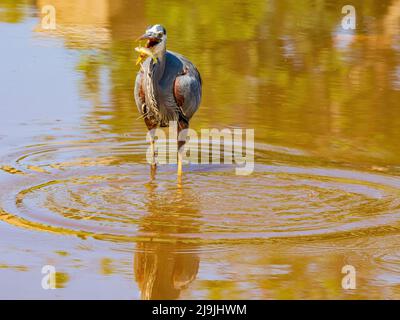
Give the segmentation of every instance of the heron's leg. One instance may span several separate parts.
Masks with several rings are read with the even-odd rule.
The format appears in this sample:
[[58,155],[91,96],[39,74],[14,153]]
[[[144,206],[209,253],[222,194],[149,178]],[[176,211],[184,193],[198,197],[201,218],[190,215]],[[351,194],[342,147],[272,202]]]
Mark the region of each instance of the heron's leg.
[[181,149],[178,149],[178,166],[177,173],[178,177],[181,177],[182,175],[182,161],[183,157]]
[[[177,171],[178,179],[180,179],[182,175],[182,165],[184,149],[184,146],[186,142],[186,136],[184,137],[179,137],[181,138],[180,140],[178,139],[178,167]],[[178,122],[178,138],[180,134],[182,132],[181,131],[189,128],[189,124],[186,121],[182,120]]]
[[156,175],[156,164],[151,164],[150,169],[150,180],[153,181],[155,179]]
[[150,166],[150,176],[151,180],[154,180],[156,175],[156,166],[157,168],[156,162],[155,147],[154,134],[152,134],[153,131],[152,130],[150,135],[151,137],[150,145],[151,151],[152,156]]
[[145,122],[150,133],[150,145],[152,158],[151,159],[151,177],[154,178],[155,174],[156,167],[155,150],[155,142],[154,138],[155,134],[155,130],[154,130],[157,126],[152,123],[149,119],[145,118]]
[[150,144],[151,152],[152,156],[151,163],[152,166],[156,166],[155,155],[155,144],[154,137],[155,136],[151,135],[151,139]]

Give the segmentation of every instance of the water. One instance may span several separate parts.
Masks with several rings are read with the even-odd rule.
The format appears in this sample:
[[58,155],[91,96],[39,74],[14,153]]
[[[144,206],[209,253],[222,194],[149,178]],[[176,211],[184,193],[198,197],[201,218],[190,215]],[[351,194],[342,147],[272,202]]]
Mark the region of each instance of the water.
[[[0,151],[0,268],[1,298],[65,298],[182,299],[363,298],[399,298],[400,268],[399,234],[400,230],[400,129],[399,110],[400,86],[399,1],[352,1],[358,12],[357,29],[353,32],[341,30],[341,1],[244,1],[207,3],[196,1],[185,4],[179,1],[54,1],[0,1],[1,86]],[[234,165],[186,165],[182,185],[176,184],[176,165],[159,166],[155,179],[151,177],[145,154],[147,149],[145,125],[138,117],[132,94],[137,69],[134,39],[152,23],[162,23],[167,27],[169,48],[187,56],[199,67],[204,83],[204,98],[200,109],[190,124],[196,132],[203,128],[247,128],[255,130],[255,172],[249,176],[236,176]],[[52,3],[57,9],[57,30],[45,31],[40,28],[40,7]],[[42,290],[43,265],[55,265],[59,290]],[[342,267],[349,264],[357,269],[357,290],[342,290]]]

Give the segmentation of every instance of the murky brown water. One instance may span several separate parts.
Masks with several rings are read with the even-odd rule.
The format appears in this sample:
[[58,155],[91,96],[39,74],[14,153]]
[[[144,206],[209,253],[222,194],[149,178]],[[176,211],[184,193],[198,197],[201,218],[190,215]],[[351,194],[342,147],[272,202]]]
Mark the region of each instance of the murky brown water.
[[[400,1],[352,1],[358,12],[356,32],[342,31],[341,1],[236,1],[209,2],[100,0],[87,1],[4,1],[0,3],[0,111],[0,272],[0,298],[188,298],[193,299],[400,298],[400,107]],[[160,165],[155,180],[151,179],[145,153],[147,148],[145,124],[139,118],[133,99],[133,83],[138,69],[135,65],[134,40],[148,25],[161,22],[167,27],[169,48],[188,56],[198,66],[204,80],[204,98],[200,109],[191,122],[191,128],[249,128],[255,130],[255,172],[249,176],[236,176],[234,165],[186,165],[182,187],[176,185],[176,166]],[[40,8],[52,3],[57,9],[57,30],[45,31],[40,28]],[[45,265],[56,266],[59,290],[43,290],[41,269]],[[357,272],[357,290],[342,290],[342,266],[353,265]]]

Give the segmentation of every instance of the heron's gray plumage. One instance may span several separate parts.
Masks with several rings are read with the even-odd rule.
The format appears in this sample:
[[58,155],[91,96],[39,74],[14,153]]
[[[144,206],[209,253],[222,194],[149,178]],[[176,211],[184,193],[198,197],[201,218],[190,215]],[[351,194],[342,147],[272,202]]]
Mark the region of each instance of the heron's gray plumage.
[[136,79],[135,90],[135,99],[140,114],[146,119],[156,126],[168,126],[169,121],[176,121],[185,120],[187,124],[199,107],[202,94],[202,83],[200,75],[195,66],[186,58],[180,54],[165,50],[159,58],[157,63],[154,63],[152,58],[147,58],[143,63]]

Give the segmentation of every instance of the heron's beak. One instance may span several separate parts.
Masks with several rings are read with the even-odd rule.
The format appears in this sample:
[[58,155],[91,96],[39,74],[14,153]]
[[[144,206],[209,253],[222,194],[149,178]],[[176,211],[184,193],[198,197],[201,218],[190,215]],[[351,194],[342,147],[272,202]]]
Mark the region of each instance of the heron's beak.
[[151,35],[146,33],[147,34],[144,34],[137,38],[136,41],[144,40],[146,39],[150,39],[151,37]]
[[143,40],[147,40],[147,42],[145,46],[146,48],[150,48],[150,49],[155,46],[161,42],[161,39],[153,34],[151,33],[145,33],[136,40],[138,41]]

